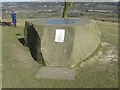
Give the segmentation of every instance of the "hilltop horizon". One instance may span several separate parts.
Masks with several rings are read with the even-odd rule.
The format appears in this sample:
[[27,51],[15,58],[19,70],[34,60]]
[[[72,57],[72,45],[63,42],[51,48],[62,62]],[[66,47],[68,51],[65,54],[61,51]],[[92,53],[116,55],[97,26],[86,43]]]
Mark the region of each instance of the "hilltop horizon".
[[[0,2],[64,2],[66,0],[1,0]],[[119,2],[120,0],[72,0],[75,2]]]

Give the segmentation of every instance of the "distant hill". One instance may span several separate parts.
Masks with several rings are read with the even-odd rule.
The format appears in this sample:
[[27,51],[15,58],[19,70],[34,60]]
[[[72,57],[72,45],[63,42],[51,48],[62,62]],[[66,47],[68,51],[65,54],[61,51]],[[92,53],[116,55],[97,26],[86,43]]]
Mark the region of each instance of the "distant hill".
[[[64,2],[45,2],[47,3],[43,2],[2,2],[2,10],[3,18],[10,17],[9,12],[13,10],[17,13],[17,17],[24,18],[31,18],[46,17],[61,17],[63,10],[64,6]],[[75,2],[74,1],[73,6],[70,11],[71,14],[70,15],[75,17],[79,17],[81,15],[86,13],[86,11],[91,10],[95,10],[99,11],[104,10],[105,12],[105,10],[109,11],[109,9],[112,14],[117,14],[118,12],[118,3],[116,2]]]

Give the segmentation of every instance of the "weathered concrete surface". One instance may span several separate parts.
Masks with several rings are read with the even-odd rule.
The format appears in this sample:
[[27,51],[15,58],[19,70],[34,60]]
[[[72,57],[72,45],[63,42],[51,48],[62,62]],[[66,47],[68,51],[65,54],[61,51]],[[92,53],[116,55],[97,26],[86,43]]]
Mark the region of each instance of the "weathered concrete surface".
[[[95,22],[86,18],[81,18],[77,20],[81,20],[79,22],[67,24],[54,24],[46,23],[48,19],[42,19],[32,20],[28,22],[32,22],[38,34],[41,39],[41,51],[43,55],[44,59],[45,63],[46,61],[46,66],[52,66],[69,67],[73,67],[84,60],[86,58],[94,52],[99,45],[100,43],[100,35],[97,30]],[[65,31],[65,38],[64,42],[60,43],[59,42],[55,42],[55,35],[56,29],[64,29]]]
[[53,79],[57,79],[70,80],[74,80],[75,78],[75,70],[72,68],[66,68],[52,67],[41,67],[40,69],[35,76],[37,78],[44,78]]

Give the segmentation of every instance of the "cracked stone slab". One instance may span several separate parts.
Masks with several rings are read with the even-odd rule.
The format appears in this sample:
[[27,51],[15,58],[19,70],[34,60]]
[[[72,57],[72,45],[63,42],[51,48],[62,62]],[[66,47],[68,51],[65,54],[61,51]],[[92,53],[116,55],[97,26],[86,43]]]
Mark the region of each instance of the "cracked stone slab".
[[73,68],[67,68],[53,67],[41,67],[39,71],[36,73],[35,77],[38,78],[43,78],[52,79],[56,79],[69,80],[74,80],[75,78],[75,69]]

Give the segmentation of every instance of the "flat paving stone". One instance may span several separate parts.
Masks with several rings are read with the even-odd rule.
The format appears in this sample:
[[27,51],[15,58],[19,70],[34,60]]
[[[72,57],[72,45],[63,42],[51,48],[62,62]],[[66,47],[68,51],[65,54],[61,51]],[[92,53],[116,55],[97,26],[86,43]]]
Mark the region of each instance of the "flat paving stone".
[[41,67],[39,71],[36,73],[35,77],[38,78],[42,78],[53,79],[57,79],[70,80],[74,80],[75,78],[75,69],[73,68],[67,68],[53,67]]

